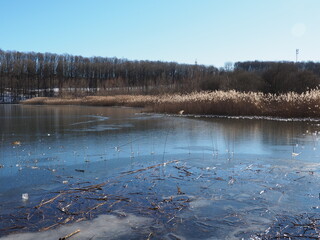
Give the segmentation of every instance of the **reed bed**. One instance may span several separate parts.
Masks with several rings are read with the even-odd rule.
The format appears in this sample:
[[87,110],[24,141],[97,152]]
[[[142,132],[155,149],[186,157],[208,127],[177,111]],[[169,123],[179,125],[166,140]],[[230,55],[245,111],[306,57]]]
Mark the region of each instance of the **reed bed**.
[[60,98],[38,97],[34,98],[23,101],[22,104],[46,105],[78,105],[99,106],[118,106],[141,107],[145,107],[149,104],[154,103],[157,97],[153,96],[135,95],[116,95],[114,96],[88,96],[81,98]]
[[215,115],[238,116],[263,116],[274,117],[297,118],[320,118],[320,90],[311,90],[301,94],[292,92],[277,95],[252,92],[245,93],[233,91],[194,92],[189,94],[184,94],[148,95],[126,95],[104,96],[90,96],[82,98],[35,98],[24,101],[23,104],[38,104],[61,105],[72,104],[79,105],[102,106],[117,106],[144,107],[154,112],[174,114]]

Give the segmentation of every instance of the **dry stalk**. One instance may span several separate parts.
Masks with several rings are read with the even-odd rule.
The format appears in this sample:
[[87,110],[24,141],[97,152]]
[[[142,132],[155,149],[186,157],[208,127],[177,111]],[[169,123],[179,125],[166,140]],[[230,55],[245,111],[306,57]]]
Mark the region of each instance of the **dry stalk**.
[[47,204],[51,203],[58,198],[64,194],[65,193],[59,193],[59,194],[52,198],[44,202],[42,200],[41,203],[38,205],[34,207],[37,208],[37,209]]
[[70,238],[76,234],[80,232],[80,229],[77,230],[61,238],[58,239],[61,240],[65,240],[69,238]]
[[89,209],[90,210],[85,213],[87,214],[92,211],[106,204],[108,202],[103,202],[101,203],[100,203],[93,207]]
[[123,171],[122,175],[126,175],[133,174],[139,172],[148,170],[154,168],[161,166],[164,166],[168,164],[180,162],[177,160],[173,160],[165,163],[158,164],[144,168],[132,171],[124,172]]

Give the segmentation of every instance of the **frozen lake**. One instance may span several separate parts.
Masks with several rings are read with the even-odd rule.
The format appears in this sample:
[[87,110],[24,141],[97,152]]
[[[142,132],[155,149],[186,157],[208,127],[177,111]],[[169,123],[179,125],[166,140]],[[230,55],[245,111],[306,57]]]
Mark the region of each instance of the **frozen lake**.
[[[280,121],[244,119],[181,117],[140,113],[140,109],[103,107],[0,105],[0,235],[5,239],[59,239],[79,229],[74,239],[259,239],[304,234],[311,237],[316,236],[320,203],[319,196],[320,147],[319,141],[320,121]],[[21,199],[24,193],[28,193],[28,199]]]

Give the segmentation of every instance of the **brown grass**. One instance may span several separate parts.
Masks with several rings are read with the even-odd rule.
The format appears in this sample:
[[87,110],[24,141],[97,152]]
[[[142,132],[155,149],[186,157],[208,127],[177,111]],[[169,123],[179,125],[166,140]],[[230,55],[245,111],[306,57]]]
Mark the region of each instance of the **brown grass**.
[[24,101],[23,104],[35,104],[64,105],[72,104],[77,105],[104,106],[118,106],[141,107],[149,108],[152,112],[167,113],[172,113],[176,114],[183,109],[183,114],[216,115],[241,116],[261,116],[307,118],[320,118],[320,90],[313,90],[300,94],[291,92],[286,94],[276,95],[250,92],[246,93],[232,91],[196,92],[189,94],[173,94],[153,96],[135,95],[99,96],[92,96],[72,99],[68,98],[35,98]]
[[117,95],[113,96],[88,96],[81,98],[60,98],[38,97],[34,98],[23,101],[22,104],[43,105],[77,105],[98,106],[118,106],[141,107],[145,107],[149,105],[153,105],[153,104],[158,97],[153,96],[133,95]]

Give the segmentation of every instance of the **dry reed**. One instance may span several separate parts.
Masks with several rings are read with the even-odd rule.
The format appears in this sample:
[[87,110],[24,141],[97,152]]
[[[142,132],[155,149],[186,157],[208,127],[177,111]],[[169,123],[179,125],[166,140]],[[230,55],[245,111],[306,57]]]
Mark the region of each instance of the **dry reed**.
[[252,92],[247,93],[234,91],[195,92],[188,94],[171,94],[154,96],[148,95],[126,95],[104,96],[90,96],[82,98],[35,98],[24,101],[23,104],[36,104],[65,105],[69,104],[78,105],[103,106],[118,106],[141,107],[148,108],[154,112],[176,114],[183,110],[183,114],[210,115],[245,116],[265,116],[293,118],[320,118],[320,90],[312,90],[301,94],[291,92],[284,94],[277,95]]

